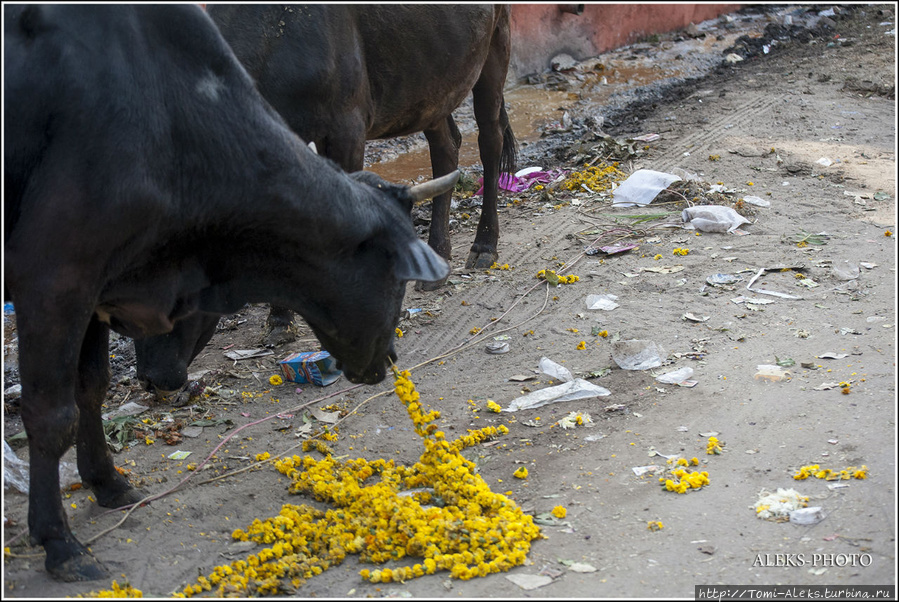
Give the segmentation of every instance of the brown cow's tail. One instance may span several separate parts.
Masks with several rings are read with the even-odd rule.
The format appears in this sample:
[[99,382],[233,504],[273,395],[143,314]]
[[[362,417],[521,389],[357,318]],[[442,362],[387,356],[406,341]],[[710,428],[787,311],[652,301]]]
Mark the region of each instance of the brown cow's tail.
[[500,168],[500,172],[513,174],[516,170],[518,151],[518,144],[513,133],[505,107],[502,106],[500,116],[500,123],[503,128],[503,138]]

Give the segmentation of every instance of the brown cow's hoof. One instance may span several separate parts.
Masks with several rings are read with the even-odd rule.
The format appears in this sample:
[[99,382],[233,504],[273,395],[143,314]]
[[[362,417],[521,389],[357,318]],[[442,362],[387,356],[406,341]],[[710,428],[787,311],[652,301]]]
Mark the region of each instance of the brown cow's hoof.
[[296,336],[289,327],[277,326],[273,326],[263,339],[263,345],[268,348],[276,347],[296,340]]
[[68,582],[81,581],[88,581],[108,578],[109,574],[103,565],[81,544],[74,540],[63,541],[59,540],[52,540],[44,545],[46,552],[45,568],[55,579]]
[[498,253],[489,251],[483,251],[479,252],[473,249],[470,253],[465,265],[465,269],[478,269],[476,270],[489,269],[495,263],[498,258]]

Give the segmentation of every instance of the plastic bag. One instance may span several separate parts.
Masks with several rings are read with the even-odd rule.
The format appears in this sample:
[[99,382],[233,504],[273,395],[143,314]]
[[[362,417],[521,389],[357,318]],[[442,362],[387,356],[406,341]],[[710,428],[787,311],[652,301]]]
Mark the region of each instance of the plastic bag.
[[682,217],[685,224],[684,229],[694,229],[706,232],[726,232],[731,233],[743,224],[751,222],[731,208],[718,205],[706,205],[689,207],[683,210]]

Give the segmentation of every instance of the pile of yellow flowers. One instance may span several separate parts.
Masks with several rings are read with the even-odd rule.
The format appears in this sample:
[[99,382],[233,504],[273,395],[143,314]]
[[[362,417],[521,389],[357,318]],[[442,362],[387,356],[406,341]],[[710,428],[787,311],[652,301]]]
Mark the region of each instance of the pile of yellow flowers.
[[534,276],[538,279],[545,280],[553,285],[566,284],[572,284],[575,282],[579,281],[579,277],[573,274],[569,274],[568,276],[562,276],[557,274],[552,270],[541,270]]
[[117,581],[113,581],[111,589],[107,590],[93,591],[86,594],[75,596],[81,598],[142,598],[143,594],[141,590],[131,587],[129,583],[119,586]]
[[[676,461],[669,459],[667,463],[676,465],[670,472],[671,478],[659,477],[659,483],[668,491],[673,491],[679,494],[683,494],[689,489],[699,489],[705,485],[709,484],[708,472],[704,471],[701,472],[697,471],[692,472],[683,468],[690,465],[697,466],[700,461],[695,457],[690,460],[684,458],[680,458]],[[674,479],[678,479],[676,483]]]
[[[441,415],[435,410],[425,413],[408,372],[396,371],[395,392],[404,404],[425,449],[413,467],[396,466],[393,461],[360,459],[337,461],[323,444],[319,449],[325,459],[294,456],[276,461],[274,466],[291,480],[290,493],[309,494],[332,507],[324,512],[305,505],[284,505],[279,515],[263,521],[255,520],[246,531],[237,528],[232,535],[235,540],[252,541],[269,546],[243,560],[216,567],[208,577],[200,577],[196,585],[189,585],[177,596],[189,596],[216,588],[217,596],[254,595],[288,593],[306,580],[343,561],[350,554],[359,554],[361,562],[382,563],[414,556],[422,562],[394,569],[362,570],[360,576],[373,583],[399,582],[444,570],[454,578],[467,579],[507,570],[524,562],[532,540],[542,536],[537,525],[510,498],[494,493],[475,471],[475,465],[460,454],[463,449],[508,432],[505,426],[468,430],[468,434],[450,442],[434,423]],[[366,484],[374,476],[379,481]]]
[[711,455],[713,454],[717,455],[723,453],[723,447],[724,443],[720,441],[714,436],[710,436],[707,443],[707,454]]
[[831,469],[821,469],[819,465],[814,465],[802,466],[797,474],[793,475],[794,480],[802,480],[806,479],[810,476],[831,481],[833,480],[866,479],[867,477],[867,467],[863,464],[860,469],[855,466],[851,466],[840,471],[836,471]]
[[578,172],[572,172],[565,181],[563,185],[565,189],[572,191],[579,189],[584,186],[595,192],[600,192],[610,190],[613,183],[619,181],[626,179],[626,174],[618,169],[618,163],[614,162],[603,167],[585,165],[585,170]]
[[689,249],[685,248],[676,248],[673,250],[673,254],[676,255],[684,256],[688,255],[689,251]]

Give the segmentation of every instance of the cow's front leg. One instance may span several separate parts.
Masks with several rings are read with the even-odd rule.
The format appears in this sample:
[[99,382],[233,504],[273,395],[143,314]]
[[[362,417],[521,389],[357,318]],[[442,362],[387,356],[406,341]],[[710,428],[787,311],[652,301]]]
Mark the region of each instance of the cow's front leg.
[[[28,520],[30,537],[33,544],[43,546],[46,553],[45,566],[47,571],[57,579],[68,581],[100,579],[107,575],[105,569],[70,532],[60,495],[59,460],[75,439],[78,417],[74,391],[77,375],[78,355],[90,315],[79,315],[77,311],[51,310],[53,303],[49,294],[45,298],[47,305],[37,301],[31,305],[31,299],[16,298],[20,369],[22,384],[22,419],[28,436],[30,473]],[[53,358],[53,369],[45,369],[47,356]]]
[[101,506],[114,508],[138,502],[143,496],[139,491],[133,488],[126,478],[116,470],[105,439],[101,416],[101,408],[107,392],[111,374],[109,364],[108,343],[109,327],[92,318],[82,345],[78,368],[78,383],[75,393],[79,414],[77,438],[77,463],[83,483],[93,489]]
[[[428,141],[433,175],[435,179],[450,173],[457,169],[462,136],[451,115],[434,127],[423,131]],[[438,254],[450,263],[451,257],[451,241],[449,225],[452,189],[433,198],[432,203],[432,212],[428,243]],[[420,282],[415,286],[420,290],[434,290],[445,284],[445,278],[443,281],[429,282]]]

